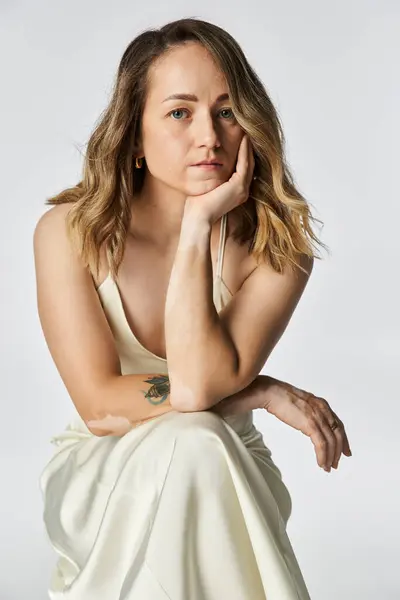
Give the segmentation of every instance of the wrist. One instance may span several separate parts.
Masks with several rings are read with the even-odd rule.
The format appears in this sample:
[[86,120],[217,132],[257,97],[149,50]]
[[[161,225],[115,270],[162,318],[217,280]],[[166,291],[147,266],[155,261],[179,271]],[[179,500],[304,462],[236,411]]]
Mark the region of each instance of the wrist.
[[209,245],[212,227],[210,222],[201,212],[197,207],[188,208],[185,206],[181,227],[181,231],[180,242],[186,246],[186,244],[199,246],[203,242],[207,245]]
[[191,222],[192,220],[197,223],[201,223],[211,228],[212,226],[211,218],[204,212],[203,208],[196,198],[197,197],[193,197],[193,203],[191,197],[188,197],[186,200],[183,213],[183,220]]
[[268,396],[273,386],[277,384],[277,380],[270,376],[266,375],[258,375],[253,382],[254,386],[254,391],[256,398],[258,408],[264,408],[268,402]]

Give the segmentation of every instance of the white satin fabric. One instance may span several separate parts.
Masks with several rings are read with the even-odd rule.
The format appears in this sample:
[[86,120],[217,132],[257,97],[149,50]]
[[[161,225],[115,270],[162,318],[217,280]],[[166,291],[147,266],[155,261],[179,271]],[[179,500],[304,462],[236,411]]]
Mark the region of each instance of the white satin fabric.
[[[56,449],[39,477],[44,504],[43,519],[48,538],[57,555],[57,563],[51,575],[48,591],[50,600],[309,600],[309,595],[286,531],[286,525],[291,513],[291,499],[280,472],[253,421],[252,411],[224,419],[210,411],[189,413],[170,412],[135,428],[123,436],[94,437],[78,414],[63,430],[51,439]],[[116,284],[110,277],[97,289],[115,339],[123,373],[169,373],[166,361],[145,349],[135,337],[126,320]],[[232,296],[221,279],[222,261],[226,222],[223,218],[213,300],[218,311]]]

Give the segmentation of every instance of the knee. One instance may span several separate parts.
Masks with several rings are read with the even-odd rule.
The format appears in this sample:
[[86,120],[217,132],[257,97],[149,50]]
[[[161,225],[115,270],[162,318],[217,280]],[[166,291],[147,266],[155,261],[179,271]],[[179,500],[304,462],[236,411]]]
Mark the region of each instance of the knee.
[[221,485],[229,472],[225,449],[229,443],[229,435],[221,417],[213,412],[203,411],[202,412],[180,413],[176,421],[177,426],[174,432],[176,441],[175,452],[182,460],[178,459],[185,467],[197,473],[202,472],[202,481],[215,485]]
[[217,414],[211,411],[199,411],[197,412],[188,412],[176,413],[176,417],[174,425],[175,427],[177,437],[191,440],[195,439],[199,444],[203,440],[208,440],[218,438],[223,438],[226,434],[226,428],[223,419]]

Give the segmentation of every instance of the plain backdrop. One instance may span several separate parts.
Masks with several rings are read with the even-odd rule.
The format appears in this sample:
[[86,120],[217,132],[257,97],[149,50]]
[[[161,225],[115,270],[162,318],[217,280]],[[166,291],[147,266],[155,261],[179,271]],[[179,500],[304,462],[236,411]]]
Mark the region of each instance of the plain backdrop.
[[142,29],[193,15],[225,27],[237,40],[265,84],[281,116],[287,141],[287,157],[298,185],[325,226],[316,231],[332,251],[316,261],[312,277],[288,328],[262,371],[326,398],[345,423],[354,457],[341,459],[338,471],[325,472],[318,466],[312,440],[266,413],[255,411],[254,420],[280,469],[293,497],[293,512],[287,529],[313,600],[391,600],[400,599],[399,550],[400,529],[398,512],[400,504],[399,450],[399,266],[399,89],[400,3],[394,0],[288,1],[248,0],[244,3],[178,0],[134,2],[124,0],[0,1],[0,120],[1,218],[0,222],[1,266],[1,360],[0,511],[0,600],[44,600],[55,557],[42,525],[42,501],[37,479],[54,450],[48,439],[68,423],[72,404],[49,354],[38,320],[32,241],[34,226],[45,209],[45,199],[80,180],[84,146],[102,109],[107,105],[113,77],[125,47]]

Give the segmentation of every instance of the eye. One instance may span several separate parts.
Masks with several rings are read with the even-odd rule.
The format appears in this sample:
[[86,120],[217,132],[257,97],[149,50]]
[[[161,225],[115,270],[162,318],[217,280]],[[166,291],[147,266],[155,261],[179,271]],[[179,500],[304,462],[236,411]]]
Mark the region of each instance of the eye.
[[[177,108],[179,109],[175,109],[169,112],[168,115],[170,116],[174,113],[185,112],[189,112],[186,109],[182,108]],[[180,119],[172,119],[175,120],[182,120]]]
[[229,113],[230,111],[231,115],[227,118],[233,119],[235,118],[232,110],[233,109],[227,108],[220,110],[221,114],[223,112],[227,112]]
[[[233,119],[235,118],[233,114],[232,109],[228,108],[224,108],[226,109],[221,109],[220,114],[226,112],[230,113],[230,114],[227,118],[223,118],[223,120]],[[173,110],[168,113],[168,116],[172,116],[175,113],[184,112],[188,112],[188,110],[184,108],[179,108]],[[175,118],[172,120],[182,120],[181,118],[175,119]]]

